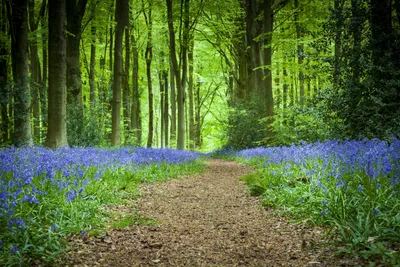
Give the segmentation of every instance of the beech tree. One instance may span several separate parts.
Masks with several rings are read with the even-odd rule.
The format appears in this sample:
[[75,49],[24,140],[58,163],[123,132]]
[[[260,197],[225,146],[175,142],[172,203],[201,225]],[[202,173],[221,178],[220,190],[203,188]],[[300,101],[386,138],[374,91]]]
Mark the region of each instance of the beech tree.
[[122,43],[125,26],[129,25],[128,24],[129,0],[116,0],[115,19],[116,23],[115,34],[114,59],[114,73],[113,88],[112,111],[112,132],[111,145],[116,146],[120,145],[120,138],[121,107],[121,86],[122,66]]
[[66,113],[66,31],[65,23],[66,15],[66,0],[51,0],[49,3],[49,14],[48,18],[49,32],[48,56],[49,60],[49,73],[48,77],[49,81],[48,96],[48,127],[46,143],[45,145],[49,147],[60,147],[67,146]]
[[12,54],[13,68],[14,88],[13,92],[14,100],[14,144],[18,146],[32,146],[33,144],[30,121],[31,96],[30,91],[29,77],[28,56],[28,0],[13,0],[12,3],[11,31],[12,41]]

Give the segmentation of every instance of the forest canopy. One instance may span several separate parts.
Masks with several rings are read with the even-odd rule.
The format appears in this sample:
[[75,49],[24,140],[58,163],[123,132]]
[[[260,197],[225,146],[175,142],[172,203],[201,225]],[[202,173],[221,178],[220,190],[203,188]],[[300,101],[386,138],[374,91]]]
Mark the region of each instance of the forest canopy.
[[212,150],[223,147],[238,148],[278,145],[329,139],[358,138],[387,138],[400,132],[400,27],[400,0],[231,0],[221,1],[199,0],[6,0],[0,4],[0,145],[30,146],[41,145],[50,147],[125,146],[169,147],[182,149]]

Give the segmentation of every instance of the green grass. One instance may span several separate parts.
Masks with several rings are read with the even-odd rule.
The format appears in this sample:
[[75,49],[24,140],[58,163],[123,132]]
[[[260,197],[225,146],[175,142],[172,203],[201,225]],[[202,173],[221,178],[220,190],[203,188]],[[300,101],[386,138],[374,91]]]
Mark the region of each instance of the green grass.
[[[144,183],[151,183],[169,180],[184,175],[201,172],[205,164],[198,160],[194,162],[177,165],[164,163],[138,167],[134,172],[127,168],[120,168],[108,171],[101,179],[97,180],[93,178],[97,168],[91,169],[84,177],[90,177],[83,194],[79,194],[76,199],[70,202],[65,201],[65,193],[55,190],[51,190],[51,185],[46,183],[41,177],[35,177],[34,182],[38,190],[42,190],[49,193],[40,196],[39,204],[23,203],[16,209],[20,218],[36,221],[27,229],[20,228],[16,231],[1,233],[0,256],[0,266],[27,266],[39,263],[46,265],[51,265],[65,253],[70,248],[65,238],[71,234],[103,235],[106,227],[124,228],[134,224],[153,225],[157,223],[150,218],[144,218],[136,210],[127,214],[113,212],[113,207],[120,205],[129,205],[129,200],[135,199],[140,196],[139,184]],[[13,251],[13,246],[9,244],[18,244],[18,250]],[[0,220],[0,224],[6,224]]]
[[302,175],[301,168],[293,164],[265,164],[263,159],[257,158],[246,160],[238,158],[237,160],[251,165],[257,168],[256,171],[242,178],[247,183],[250,193],[261,197],[263,205],[275,209],[277,215],[287,216],[292,220],[303,223],[327,227],[330,240],[340,248],[339,252],[353,255],[370,261],[372,265],[382,263],[396,266],[400,266],[400,255],[399,251],[400,235],[400,207],[399,186],[390,185],[388,179],[383,177],[373,180],[361,172],[357,172],[343,176],[343,185],[337,184],[337,180],[326,177],[319,179],[307,178]]

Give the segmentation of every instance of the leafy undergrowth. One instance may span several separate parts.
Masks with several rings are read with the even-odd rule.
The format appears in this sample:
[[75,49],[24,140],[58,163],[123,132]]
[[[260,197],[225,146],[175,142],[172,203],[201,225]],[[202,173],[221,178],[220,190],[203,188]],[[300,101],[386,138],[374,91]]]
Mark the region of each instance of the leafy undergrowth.
[[65,239],[69,234],[100,235],[106,227],[122,228],[135,223],[154,224],[154,222],[137,214],[119,214],[114,207],[128,202],[138,196],[138,184],[145,182],[151,182],[167,180],[179,176],[201,171],[204,164],[197,160],[198,154],[168,149],[144,149],[140,148],[100,149],[89,148],[85,149],[66,148],[54,150],[38,148],[13,148],[0,150],[0,265],[28,265],[39,261],[45,264],[51,264],[69,247]]
[[340,252],[356,254],[373,263],[400,264],[400,197],[399,193],[400,187],[399,173],[400,169],[400,139],[393,139],[389,142],[379,140],[345,141],[330,141],[286,147],[259,148],[240,151],[235,154],[237,160],[253,166],[258,170],[243,178],[247,183],[252,194],[262,196],[264,206],[275,208],[280,213],[302,222],[328,226],[330,239],[340,246]]

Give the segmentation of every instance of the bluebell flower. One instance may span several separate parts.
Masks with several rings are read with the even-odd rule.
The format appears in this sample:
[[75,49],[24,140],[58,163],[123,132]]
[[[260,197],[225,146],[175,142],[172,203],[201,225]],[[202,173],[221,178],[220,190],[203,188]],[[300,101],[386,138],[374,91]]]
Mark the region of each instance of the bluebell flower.
[[322,216],[324,216],[328,213],[326,211],[322,210],[321,213]]
[[16,254],[18,251],[18,247],[17,246],[13,246],[11,250],[11,254]]
[[359,185],[358,190],[360,193],[363,189],[363,186],[361,185]]
[[39,204],[39,202],[35,196],[32,196],[24,195],[23,200],[23,202],[28,202],[34,204]]
[[376,188],[379,189],[381,188],[381,184],[379,182],[377,185],[376,183]]
[[86,236],[87,232],[86,234],[86,231],[82,231],[81,234],[82,236]]
[[303,199],[300,199],[299,203],[302,204],[304,202]]
[[55,228],[53,229],[57,231],[59,228],[55,222],[52,227]]
[[377,215],[379,212],[375,207],[373,210],[374,215]]

